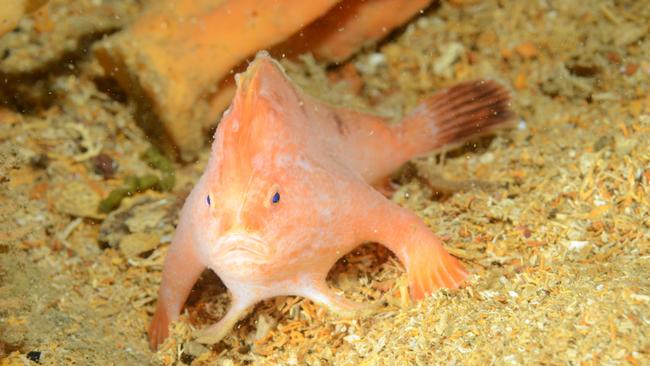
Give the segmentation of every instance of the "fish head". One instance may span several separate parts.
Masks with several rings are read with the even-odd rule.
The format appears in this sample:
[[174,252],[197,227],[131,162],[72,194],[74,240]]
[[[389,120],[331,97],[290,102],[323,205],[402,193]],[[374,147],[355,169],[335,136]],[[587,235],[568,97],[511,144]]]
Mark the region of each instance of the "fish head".
[[224,115],[216,133],[211,157],[206,171],[207,187],[205,203],[209,204],[214,220],[219,223],[217,239],[210,244],[211,267],[222,277],[227,276],[225,267],[249,279],[253,271],[269,276],[280,254],[296,259],[308,243],[324,240],[328,220],[333,210],[320,208],[330,197],[321,191],[328,173],[307,155],[305,138],[294,128],[295,122],[308,123],[292,120],[300,117],[300,99],[295,88],[287,78],[281,68],[269,57],[258,57],[245,73],[237,79],[238,88],[232,105]]

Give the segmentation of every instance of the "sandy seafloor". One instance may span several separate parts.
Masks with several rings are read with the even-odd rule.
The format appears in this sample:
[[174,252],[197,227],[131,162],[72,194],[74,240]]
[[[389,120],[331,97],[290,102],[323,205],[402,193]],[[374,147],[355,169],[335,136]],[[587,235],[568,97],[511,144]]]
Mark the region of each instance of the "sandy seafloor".
[[395,176],[398,187],[393,199],[421,216],[474,275],[461,291],[439,291],[417,304],[408,302],[403,268],[391,254],[377,245],[365,245],[339,262],[330,274],[330,284],[357,301],[382,301],[386,305],[372,316],[342,320],[302,298],[279,298],[260,304],[226,339],[209,349],[192,342],[191,331],[215,322],[227,308],[228,296],[216,277],[207,274],[193,292],[181,321],[174,325],[173,335],[155,355],[148,349],[145,331],[154,307],[162,263],[180,204],[206,163],[208,148],[194,165],[174,165],[176,184],[172,192],[141,192],[125,202],[110,216],[96,214],[97,203],[129,175],[160,174],[139,157],[151,145],[132,117],[130,101],[103,73],[89,50],[101,35],[122,28],[141,9],[138,1],[50,1],[49,19],[26,18],[18,30],[1,38],[0,183],[0,365],[30,363],[28,357],[49,365],[238,364],[331,365],[513,365],[650,365],[650,1],[449,1],[430,9],[386,41],[355,56],[346,66],[355,83],[332,84],[323,67],[307,57],[286,66],[291,76],[309,92],[329,100],[399,118],[420,99],[456,82],[482,77],[495,78],[511,88],[517,120],[513,128],[454,150],[416,159]]

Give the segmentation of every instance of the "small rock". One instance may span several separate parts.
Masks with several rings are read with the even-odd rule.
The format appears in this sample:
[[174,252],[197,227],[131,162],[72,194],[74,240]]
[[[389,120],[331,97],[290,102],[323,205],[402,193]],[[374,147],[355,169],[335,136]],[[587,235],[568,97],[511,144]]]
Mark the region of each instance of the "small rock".
[[39,351],[31,351],[27,353],[26,357],[30,360],[37,363],[40,363],[41,352]]
[[188,341],[184,346],[184,354],[188,354],[194,358],[196,358],[205,353],[210,351],[208,348],[203,345],[196,342],[190,341]]
[[639,65],[637,64],[627,64],[625,67],[625,73],[627,76],[631,76],[635,74],[639,67]]
[[568,64],[566,66],[569,72],[574,75],[580,77],[594,77],[599,73],[600,69],[595,65],[576,63]]
[[191,365],[193,361],[194,361],[196,357],[185,352],[181,352],[179,360],[180,358],[181,363],[188,365]]
[[453,72],[452,65],[458,60],[465,50],[464,46],[461,43],[455,42],[447,45],[443,48],[443,52],[439,58],[434,62],[433,66],[433,70],[436,75],[444,76],[449,75]]
[[276,324],[276,321],[272,318],[271,318],[264,314],[260,314],[257,320],[256,328],[256,332],[254,338],[255,342],[266,337],[271,330]]
[[42,169],[46,169],[48,166],[51,160],[48,155],[44,154],[39,154],[35,156],[33,156],[30,160],[30,164],[35,168]]
[[59,188],[55,188],[52,192],[52,199],[54,202],[54,207],[60,212],[68,214],[77,217],[86,217],[100,219],[106,217],[98,212],[97,208],[101,199],[98,193],[91,189],[91,187],[79,181],[72,181]]
[[126,235],[120,240],[119,249],[126,258],[131,258],[154,249],[158,246],[160,239],[158,235],[140,232]]
[[538,50],[536,46],[531,42],[524,42],[526,43],[519,44],[516,48],[517,53],[522,57],[526,59],[530,59],[536,57],[538,54]]
[[637,146],[638,140],[631,138],[627,138],[623,136],[617,136],[616,141],[616,145],[615,150],[618,155],[622,157],[627,155]]
[[607,53],[607,58],[611,63],[616,64],[620,64],[622,60],[620,55],[618,53],[614,52],[611,52]]
[[568,243],[567,248],[571,251],[579,251],[581,250],[589,244],[589,242],[587,241],[581,241],[573,240]]
[[492,163],[495,159],[495,157],[493,153],[489,152],[484,154],[479,158],[479,161],[484,164],[488,164]]
[[608,146],[612,144],[613,140],[612,136],[607,135],[606,136],[602,136],[595,142],[593,147],[594,151],[599,151]]
[[354,334],[352,334],[345,336],[343,339],[348,342],[351,343],[357,342],[361,340],[361,339],[358,335]]
[[[148,192],[132,198],[126,198],[120,208],[110,213],[102,223],[100,227],[99,241],[105,245],[112,248],[118,248],[120,242],[124,236],[130,234],[138,232],[144,232],[157,235],[162,238],[171,236],[174,231],[174,227],[173,223],[178,213],[183,200],[177,200],[169,198],[162,194],[154,192]],[[164,215],[159,215],[161,211]]]
[[155,201],[151,204],[134,206],[131,211],[131,216],[123,222],[132,233],[141,232],[159,229],[165,222],[165,217],[168,216],[168,208],[170,200],[163,198],[156,202]]
[[102,175],[105,179],[113,177],[113,176],[116,171],[118,167],[117,162],[108,155],[101,152],[100,154],[91,159],[95,173]]

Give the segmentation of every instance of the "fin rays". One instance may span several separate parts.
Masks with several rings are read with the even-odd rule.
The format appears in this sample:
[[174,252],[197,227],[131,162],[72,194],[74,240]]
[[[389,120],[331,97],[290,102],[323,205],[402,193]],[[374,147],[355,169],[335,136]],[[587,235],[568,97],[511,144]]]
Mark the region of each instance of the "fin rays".
[[417,300],[421,299],[438,288],[448,288],[455,289],[459,287],[468,274],[463,270],[461,265],[457,260],[447,253],[446,253],[442,247],[430,249],[426,254],[407,264],[407,272],[409,272],[409,281],[412,297]]
[[[509,109],[509,95],[507,91],[493,82],[486,82],[482,84],[472,83],[472,86],[480,85],[479,89],[474,89],[458,96],[456,100],[450,100],[442,96],[428,106],[436,120],[435,124],[439,127],[437,138],[445,142],[452,141],[486,131],[495,126],[511,118],[512,114]],[[461,91],[465,90],[465,86],[460,86]]]
[[[448,144],[455,144],[465,141],[469,138],[483,134],[502,126],[513,117],[509,104],[510,100],[509,92],[495,81],[489,80],[462,83],[441,92],[424,101],[421,107],[416,109],[414,113],[404,121],[401,127],[406,133],[404,137],[404,144],[414,144],[416,155],[434,150]],[[431,131],[427,135],[426,131]]]

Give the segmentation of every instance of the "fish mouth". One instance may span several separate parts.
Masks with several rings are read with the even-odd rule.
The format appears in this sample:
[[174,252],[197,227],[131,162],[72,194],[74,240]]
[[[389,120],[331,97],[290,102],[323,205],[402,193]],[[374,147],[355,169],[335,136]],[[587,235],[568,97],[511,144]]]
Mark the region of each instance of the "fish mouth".
[[213,255],[215,260],[230,265],[236,264],[243,265],[252,265],[266,263],[273,257],[274,251],[268,243],[259,237],[250,233],[234,232],[225,235],[218,239]]

